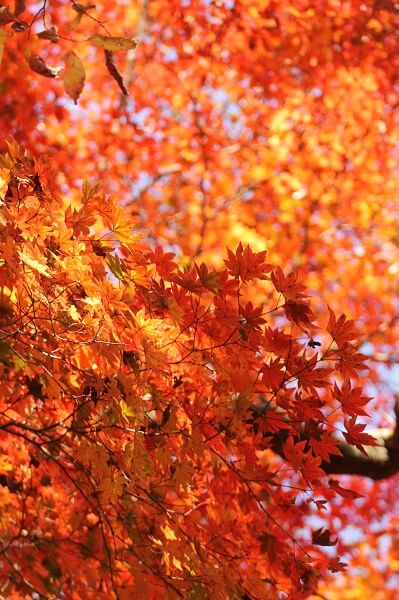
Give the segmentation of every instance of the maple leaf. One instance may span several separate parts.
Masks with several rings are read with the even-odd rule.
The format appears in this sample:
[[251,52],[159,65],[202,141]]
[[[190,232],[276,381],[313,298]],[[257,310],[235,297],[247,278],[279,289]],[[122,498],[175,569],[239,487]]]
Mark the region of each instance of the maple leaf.
[[80,234],[89,235],[90,229],[96,222],[96,216],[92,209],[94,208],[91,204],[85,203],[81,208],[77,210],[70,207],[67,211],[65,215],[65,220],[67,227],[73,229],[76,236]]
[[312,532],[312,543],[316,545],[325,546],[333,546],[337,544],[337,539],[333,540],[331,537],[331,533],[328,529],[320,528]]
[[345,571],[346,567],[348,566],[347,563],[341,562],[340,558],[337,557],[329,561],[328,565],[328,569],[333,573]]
[[30,244],[26,244],[22,250],[18,250],[18,254],[20,258],[23,262],[34,270],[38,272],[46,277],[51,277],[48,266],[45,262],[44,258],[37,247]]
[[343,434],[347,442],[355,446],[367,457],[367,451],[363,446],[377,446],[378,442],[375,438],[368,434],[363,432],[366,426],[367,425],[363,424],[356,423],[356,416],[352,416],[351,419],[345,421],[345,426],[346,430]]
[[305,453],[305,450],[307,443],[306,441],[295,442],[293,437],[294,436],[290,435],[284,444],[283,451],[286,458],[295,470],[299,470],[303,465]]
[[145,359],[146,363],[149,368],[158,369],[164,364],[165,360],[165,356],[163,352],[158,348],[156,344],[151,342],[147,339],[143,339],[143,350],[145,355]]
[[329,479],[328,483],[329,483],[330,487],[335,490],[338,494],[344,498],[351,499],[356,499],[361,498],[364,496],[362,495],[357,493],[352,490],[340,486],[338,481],[334,479]]
[[330,438],[325,435],[320,435],[320,439],[310,437],[309,444],[315,456],[320,457],[326,462],[330,462],[331,455],[341,456],[342,454],[338,446],[338,442],[332,438]]
[[298,272],[293,272],[285,275],[283,271],[279,266],[273,270],[271,275],[271,279],[275,287],[278,292],[282,293],[287,300],[297,301],[306,297],[304,294],[305,287],[302,283],[298,281]]
[[276,389],[280,387],[284,381],[285,377],[285,373],[282,369],[283,365],[282,365],[280,360],[276,359],[271,361],[269,365],[264,365],[261,370],[262,374],[262,383],[263,383],[272,389]]
[[316,388],[321,387],[325,387],[329,385],[328,377],[333,370],[332,368],[318,367],[318,360],[317,356],[313,356],[311,359],[307,359],[305,352],[302,356],[297,358],[290,366],[290,377],[295,377],[298,381],[299,384],[303,389],[312,391]]
[[111,271],[114,276],[120,281],[124,282],[127,276],[126,267],[121,260],[118,255],[109,254],[107,257],[107,264]]
[[184,322],[184,311],[177,301],[175,297],[171,297],[167,299],[168,309],[169,313],[174,324],[182,326]]
[[266,251],[254,253],[248,245],[244,248],[240,242],[237,248],[235,254],[229,249],[227,249],[228,258],[224,260],[226,266],[229,273],[234,277],[241,279],[241,281],[246,282],[255,279],[266,279],[266,273],[271,272],[272,266],[266,263],[265,264]]
[[334,313],[330,307],[328,307],[329,313],[329,320],[327,326],[327,330],[330,334],[339,347],[343,346],[347,342],[351,341],[357,337],[354,321],[347,319],[346,315],[341,315],[337,321]]
[[194,264],[199,278],[205,288],[213,292],[216,292],[220,290],[219,277],[219,273],[214,270],[209,271],[207,266],[203,263],[200,265]]
[[255,329],[260,330],[260,326],[266,322],[262,315],[263,313],[263,306],[255,307],[252,302],[247,302],[244,306],[240,304],[240,312],[242,319],[244,319],[248,327]]
[[111,230],[114,235],[119,242],[128,246],[135,240],[135,236],[132,234],[132,230],[135,224],[133,220],[127,219],[120,208],[115,208],[112,212],[112,221]]
[[114,471],[112,474],[104,478],[103,482],[98,486],[98,489],[101,494],[102,501],[105,503],[112,502],[110,503],[116,502],[121,495],[124,487],[125,481],[123,476],[121,472]]
[[121,412],[123,418],[129,421],[129,419],[135,417],[136,412],[134,408],[130,406],[128,406],[124,400],[121,400],[119,404]]
[[300,326],[301,325],[309,326],[313,320],[314,316],[312,311],[309,305],[305,302],[286,301],[283,307],[286,315],[288,319],[292,321],[296,324]]
[[182,271],[180,270],[175,274],[173,274],[170,278],[172,281],[190,291],[196,293],[200,293],[203,288],[202,282],[198,279],[198,275],[194,266],[191,270],[187,268]]
[[260,431],[264,434],[274,433],[278,432],[282,430],[291,430],[291,426],[285,419],[283,414],[271,408],[269,408],[265,414],[265,418],[261,420],[259,425]]
[[362,395],[363,391],[363,388],[359,386],[352,387],[350,380],[346,379],[340,389],[335,383],[334,388],[334,396],[341,404],[343,412],[351,416],[369,416],[363,407],[370,401],[370,398]]
[[351,378],[349,377],[358,378],[359,376],[359,371],[368,369],[368,365],[365,365],[365,361],[369,360],[368,356],[358,352],[355,346],[347,342],[338,350],[333,354],[337,354],[338,358],[336,365],[337,369],[342,373],[345,378]]
[[154,251],[151,250],[147,255],[150,262],[155,264],[157,268],[157,272],[162,276],[166,276],[176,270],[177,264],[173,260],[176,254],[172,252],[165,252],[161,246],[156,246]]

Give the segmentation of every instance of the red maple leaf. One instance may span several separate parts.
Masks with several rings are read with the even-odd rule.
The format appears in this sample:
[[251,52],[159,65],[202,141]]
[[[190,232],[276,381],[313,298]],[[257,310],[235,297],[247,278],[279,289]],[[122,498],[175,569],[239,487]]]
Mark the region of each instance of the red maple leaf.
[[331,488],[335,490],[338,494],[344,498],[351,499],[356,499],[364,497],[360,494],[359,494],[352,490],[347,489],[340,486],[338,481],[334,479],[329,479],[329,484]]
[[286,300],[298,301],[300,299],[306,298],[306,295],[304,294],[305,286],[298,281],[298,272],[292,272],[287,275],[286,276],[280,267],[276,267],[271,274],[271,279],[276,290],[284,295]]
[[369,416],[363,407],[369,402],[370,398],[362,395],[363,389],[362,387],[358,386],[352,388],[350,380],[346,379],[340,389],[335,383],[334,388],[334,396],[341,404],[343,412],[351,416],[359,415],[364,416]]
[[346,343],[356,338],[357,336],[355,329],[355,325],[353,320],[347,320],[346,315],[342,314],[337,321],[334,313],[330,307],[328,307],[330,315],[329,320],[327,326],[327,330],[340,348],[342,346]]
[[164,252],[161,246],[157,246],[154,251],[150,251],[147,255],[151,263],[155,264],[157,268],[157,271],[160,275],[165,276],[169,274],[175,270],[177,266],[173,259],[175,257],[175,253],[171,252]]
[[368,455],[366,450],[363,446],[377,446],[378,444],[377,440],[370,435],[364,432],[366,425],[356,423],[356,416],[352,416],[350,420],[345,421],[345,425],[347,432],[342,433],[348,443],[355,446],[366,456]]
[[272,270],[272,265],[265,263],[266,251],[254,253],[248,245],[244,248],[241,243],[237,247],[235,255],[230,249],[227,249],[228,258],[224,260],[227,268],[230,274],[244,282],[254,279],[266,279],[266,274]]

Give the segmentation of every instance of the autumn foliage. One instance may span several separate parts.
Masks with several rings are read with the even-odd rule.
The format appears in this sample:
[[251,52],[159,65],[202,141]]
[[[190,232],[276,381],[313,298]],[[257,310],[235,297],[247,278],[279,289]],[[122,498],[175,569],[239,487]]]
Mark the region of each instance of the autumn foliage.
[[398,560],[395,478],[378,483],[330,474],[329,463],[340,455],[342,442],[364,456],[378,443],[365,426],[372,415],[373,425],[395,427],[390,413],[395,389],[387,387],[387,370],[397,362],[398,184],[398,6],[388,1],[170,1],[104,2],[86,5],[64,0],[44,4],[20,1],[0,7],[1,90],[0,227],[0,592],[6,598],[246,600],[320,598],[395,598],[394,576]]

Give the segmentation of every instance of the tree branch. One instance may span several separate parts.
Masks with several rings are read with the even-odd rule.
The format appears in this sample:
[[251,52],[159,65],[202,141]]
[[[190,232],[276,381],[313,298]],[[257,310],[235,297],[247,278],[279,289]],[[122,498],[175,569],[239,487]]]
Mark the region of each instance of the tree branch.
[[[373,480],[380,480],[388,478],[399,472],[399,396],[395,401],[395,410],[396,424],[394,429],[379,428],[369,432],[379,442],[379,446],[364,446],[367,456],[358,450],[356,447],[344,442],[340,443],[339,446],[342,456],[331,455],[329,462],[325,461],[322,462],[322,469],[328,474],[336,474],[357,475],[369,478]],[[286,460],[283,447],[288,435],[287,431],[283,430],[271,438],[271,446],[272,450]],[[310,439],[304,432],[298,437],[302,440]]]

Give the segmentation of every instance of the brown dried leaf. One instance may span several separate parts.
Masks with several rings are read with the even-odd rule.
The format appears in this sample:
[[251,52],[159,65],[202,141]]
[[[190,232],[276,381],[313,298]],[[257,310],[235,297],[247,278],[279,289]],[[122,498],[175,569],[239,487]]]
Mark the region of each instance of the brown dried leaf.
[[49,41],[53,43],[57,43],[59,41],[59,37],[56,28],[53,26],[48,29],[42,31],[37,34],[37,36],[41,39],[49,40]]
[[112,77],[117,83],[122,93],[127,96],[128,92],[124,84],[122,77],[117,69],[114,58],[114,55],[112,51],[105,49],[104,52],[105,56],[106,64],[108,71]]
[[62,69],[62,67],[52,67],[47,64],[42,57],[36,54],[32,54],[28,59],[28,63],[31,69],[35,72],[45,77],[53,78],[57,78],[59,75],[59,73]]

